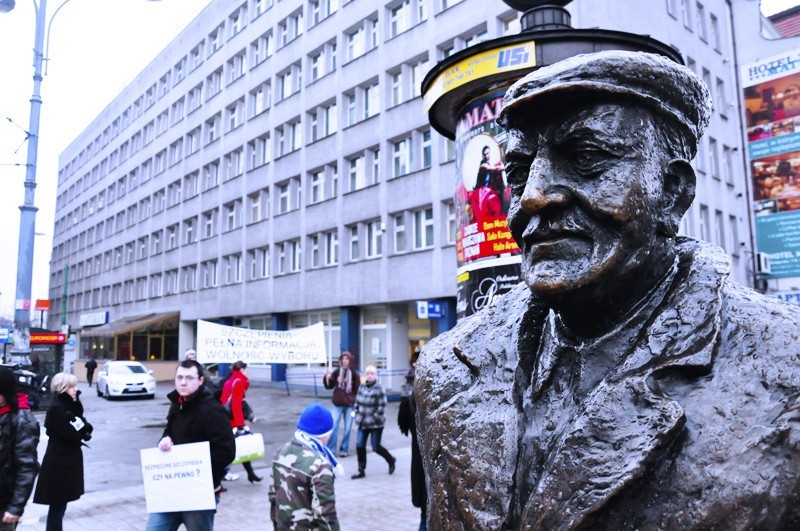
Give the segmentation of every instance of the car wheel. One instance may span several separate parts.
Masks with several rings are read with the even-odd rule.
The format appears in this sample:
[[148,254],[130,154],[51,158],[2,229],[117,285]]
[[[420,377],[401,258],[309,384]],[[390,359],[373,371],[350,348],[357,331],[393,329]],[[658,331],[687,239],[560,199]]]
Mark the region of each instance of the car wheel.
[[152,395],[148,395],[147,394],[146,399],[151,400],[155,398],[155,394],[150,394]]

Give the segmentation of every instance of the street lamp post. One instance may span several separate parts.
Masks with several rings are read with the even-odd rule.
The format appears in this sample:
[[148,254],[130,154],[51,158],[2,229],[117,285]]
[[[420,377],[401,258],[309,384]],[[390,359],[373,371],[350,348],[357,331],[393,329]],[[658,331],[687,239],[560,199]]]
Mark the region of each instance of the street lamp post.
[[[11,354],[22,355],[30,352],[30,319],[32,278],[36,213],[38,209],[34,204],[40,120],[42,69],[44,57],[44,32],[47,0],[34,1],[36,20],[33,54],[34,80],[33,92],[30,101],[30,112],[28,136],[24,201],[21,210],[19,235],[14,324],[14,347]],[[9,10],[14,7],[14,1],[4,1],[3,9]]]

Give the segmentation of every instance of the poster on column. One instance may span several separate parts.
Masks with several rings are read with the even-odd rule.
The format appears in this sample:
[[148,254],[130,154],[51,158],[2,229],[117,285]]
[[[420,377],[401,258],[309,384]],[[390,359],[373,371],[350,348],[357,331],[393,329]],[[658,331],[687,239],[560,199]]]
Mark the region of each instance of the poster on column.
[[761,278],[780,278],[800,276],[800,53],[793,51],[767,58],[742,67],[741,74],[744,96],[750,177],[753,188],[753,208],[757,251],[769,255],[771,270],[758,273]]
[[507,135],[494,121],[500,110],[506,88],[491,92],[468,103],[460,113],[456,131],[456,162],[457,178],[455,200],[456,213],[457,295],[457,312],[459,318],[468,316],[491,304],[495,297],[507,291],[519,281],[520,251],[508,228],[507,217],[511,193],[507,184],[504,166],[504,157]]
[[320,322],[308,327],[282,331],[249,329],[224,325],[198,320],[197,329],[197,360],[201,363],[233,363],[237,361],[243,361],[249,364],[260,364],[283,363],[292,364],[323,363],[327,361],[324,325]]
[[163,451],[158,448],[149,448],[140,450],[140,454],[146,502],[147,513],[207,510],[216,508],[212,473],[209,442],[205,442],[175,445],[168,451]]

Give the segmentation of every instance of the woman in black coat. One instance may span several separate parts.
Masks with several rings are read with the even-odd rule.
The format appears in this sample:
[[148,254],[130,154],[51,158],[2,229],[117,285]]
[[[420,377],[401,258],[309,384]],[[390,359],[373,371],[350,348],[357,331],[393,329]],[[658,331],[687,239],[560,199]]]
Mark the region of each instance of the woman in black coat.
[[73,374],[60,373],[53,377],[51,386],[54,396],[48,409],[44,423],[49,439],[34,496],[34,503],[49,505],[46,527],[46,531],[61,531],[63,518],[68,502],[79,499],[84,492],[84,481],[83,458],[81,444],[91,439],[92,427],[83,416],[83,407],[78,398],[77,379]]

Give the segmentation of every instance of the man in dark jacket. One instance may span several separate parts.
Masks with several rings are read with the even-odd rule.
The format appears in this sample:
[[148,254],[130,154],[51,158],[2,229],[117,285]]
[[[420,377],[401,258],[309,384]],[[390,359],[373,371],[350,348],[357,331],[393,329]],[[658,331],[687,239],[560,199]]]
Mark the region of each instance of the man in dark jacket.
[[[170,451],[173,445],[209,441],[210,452],[213,483],[217,499],[221,490],[221,482],[226,467],[235,458],[235,441],[226,412],[220,403],[205,386],[200,364],[193,360],[183,360],[178,367],[175,378],[176,390],[166,395],[172,403],[167,418],[167,426],[157,446],[163,451]],[[209,510],[160,513],[151,513],[147,525],[147,530],[176,529],[182,522],[189,531],[204,531],[213,529],[214,517],[216,510]]]
[[351,368],[352,354],[346,351],[340,355],[340,367],[329,374],[327,368],[325,369],[323,382],[326,389],[334,389],[332,400],[334,407],[334,422],[333,431],[326,445],[335,454],[337,443],[340,421],[344,417],[344,430],[343,437],[339,452],[339,457],[347,457],[349,450],[349,440],[353,421],[355,400],[360,382],[360,376],[359,372]]
[[15,381],[12,371],[5,367],[0,367],[0,472],[0,513],[2,517],[0,531],[9,531],[15,529],[30,495],[39,469],[37,453],[40,432],[38,423],[30,411],[27,402],[27,396],[21,393],[17,395]]

